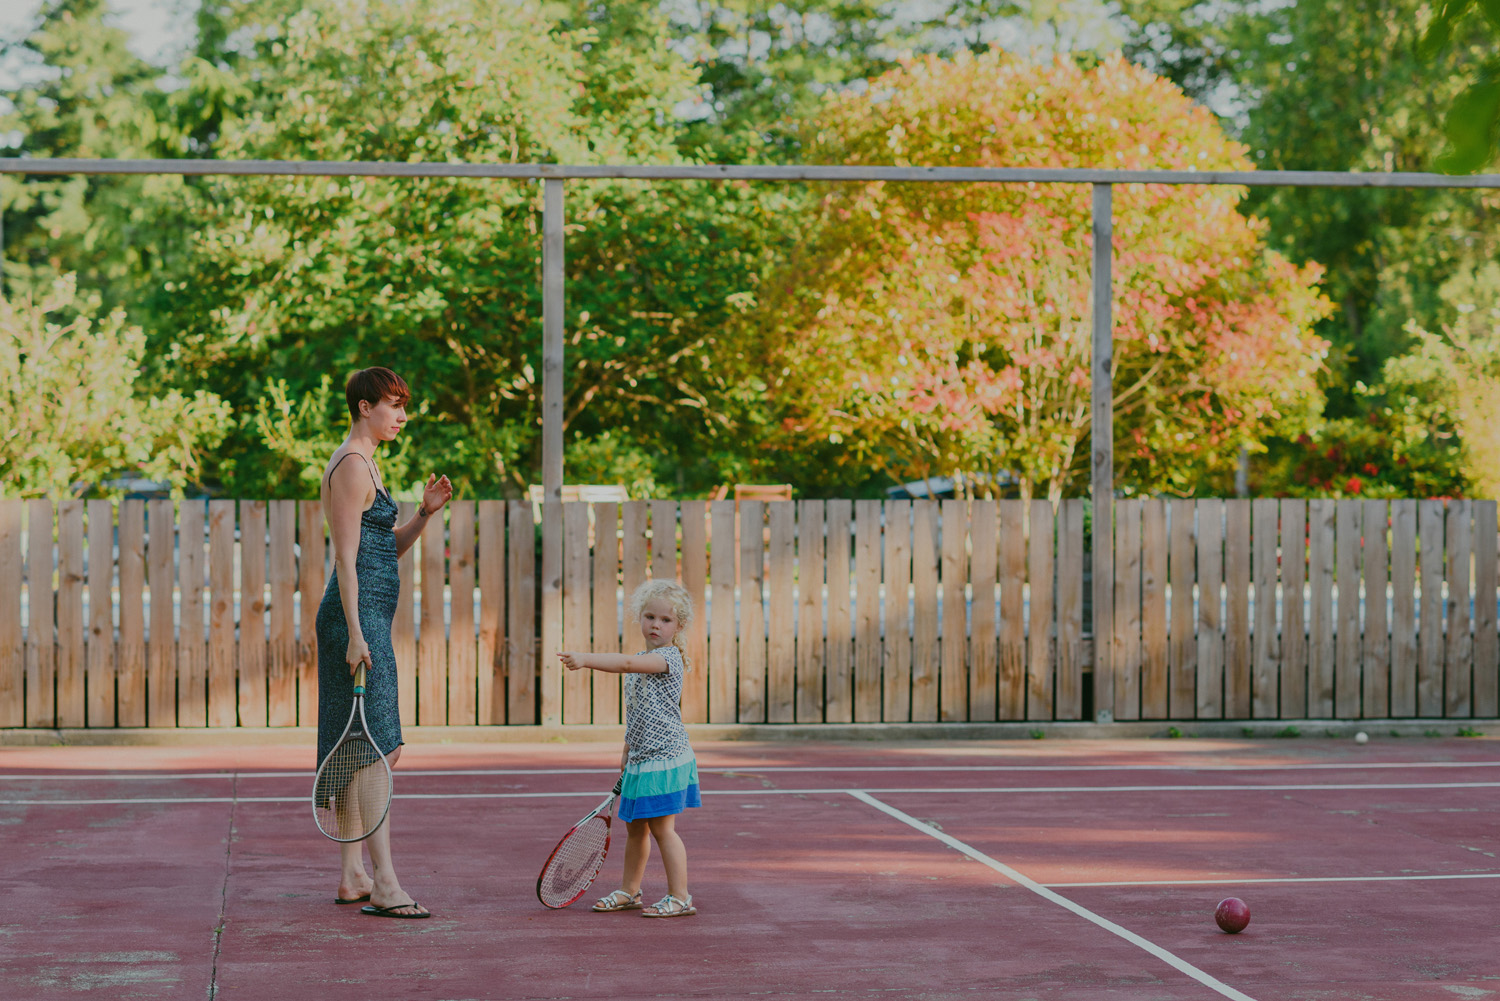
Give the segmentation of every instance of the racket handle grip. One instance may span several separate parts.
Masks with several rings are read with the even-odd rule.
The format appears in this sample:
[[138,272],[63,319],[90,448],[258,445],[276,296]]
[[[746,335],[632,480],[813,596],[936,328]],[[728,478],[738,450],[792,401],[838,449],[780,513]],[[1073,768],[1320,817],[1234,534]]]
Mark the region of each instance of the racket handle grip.
[[363,696],[366,678],[366,667],[362,661],[356,671],[354,678],[354,694]]
[[612,791],[613,795],[618,796],[621,794],[623,785],[623,771],[622,773],[615,783]]

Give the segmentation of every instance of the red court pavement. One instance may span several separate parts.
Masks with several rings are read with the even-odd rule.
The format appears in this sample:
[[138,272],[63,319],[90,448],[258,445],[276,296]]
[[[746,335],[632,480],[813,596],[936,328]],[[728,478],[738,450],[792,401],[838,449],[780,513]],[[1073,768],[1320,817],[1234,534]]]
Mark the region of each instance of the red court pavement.
[[[1500,964],[1489,903],[1498,888],[1500,751],[1488,740],[1406,739],[1354,743],[1315,740],[699,744],[706,806],[681,820],[699,915],[672,921],[543,909],[533,897],[536,872],[554,840],[609,787],[618,745],[411,745],[402,752],[392,824],[404,884],[436,914],[424,922],[375,919],[332,903],[338,850],[315,833],[306,801],[311,749],[0,748],[0,900],[0,981],[15,998],[645,998],[649,997],[1127,999],[1500,999]],[[1250,901],[1254,920],[1241,936],[1224,936],[1212,925],[1213,904],[1230,893]],[[964,851],[844,791],[866,789],[876,802],[957,840]],[[596,889],[604,893],[619,877],[618,841]],[[665,890],[654,858],[645,889],[651,899]],[[977,853],[1016,870],[1015,880],[972,856]],[[1097,922],[1047,896],[1057,892]]]

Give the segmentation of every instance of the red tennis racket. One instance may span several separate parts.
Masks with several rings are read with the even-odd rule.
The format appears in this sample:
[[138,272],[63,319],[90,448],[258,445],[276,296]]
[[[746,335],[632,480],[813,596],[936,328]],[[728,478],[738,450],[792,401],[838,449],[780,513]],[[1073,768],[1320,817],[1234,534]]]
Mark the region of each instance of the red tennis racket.
[[549,908],[564,908],[576,901],[584,894],[600,872],[609,847],[613,805],[622,787],[623,775],[606,799],[571,828],[558,843],[549,856],[538,878],[536,891],[539,901]]

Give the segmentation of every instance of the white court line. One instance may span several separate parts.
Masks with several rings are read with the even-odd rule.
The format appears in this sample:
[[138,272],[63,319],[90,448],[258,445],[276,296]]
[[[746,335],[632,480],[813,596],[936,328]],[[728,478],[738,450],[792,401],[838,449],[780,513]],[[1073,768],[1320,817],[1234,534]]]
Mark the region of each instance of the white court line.
[[[1500,768],[1500,760],[1464,762],[1406,762],[1304,763],[1252,765],[1178,764],[1148,765],[970,765],[854,766],[744,766],[705,768],[700,765],[700,773],[723,775],[752,775],[776,773],[1018,772],[1180,772],[1187,773],[1391,769]],[[249,772],[229,771],[174,773],[107,772],[58,774],[48,773],[0,774],[0,781],[37,780],[81,781],[105,780],[204,779],[306,777],[313,769]],[[430,777],[455,776],[533,776],[618,774],[615,768],[486,769],[422,770],[398,768],[399,775]]]
[[1380,875],[1345,877],[1282,877],[1202,879],[1120,881],[1090,882],[1056,882],[1041,884],[1051,888],[1130,887],[1208,885],[1233,885],[1271,883],[1310,883],[1420,881],[1500,878],[1500,872],[1485,873],[1441,874],[1387,876]]
[[1247,995],[1223,983],[1202,970],[1146,939],[1035,882],[1021,873],[962,842],[861,791],[847,790],[848,794],[919,831],[959,851],[970,858],[989,867],[1036,894],[1066,909],[1135,945],[1223,996],[1238,1001],[1255,1001]]
[[[870,788],[862,791],[873,794],[928,795],[985,793],[989,794],[1163,792],[1240,792],[1352,790],[1362,791],[1500,788],[1500,781],[1463,783],[1308,784],[1288,785],[1195,785],[930,788]],[[18,799],[0,798],[0,805],[106,805],[140,803],[179,804],[233,802],[297,802],[308,798],[304,796],[226,797],[79,798],[75,799]],[[572,798],[598,796],[598,789],[580,791],[441,793],[397,793],[395,798],[418,800],[470,799],[481,800]],[[824,795],[850,792],[847,787],[826,788],[702,789],[702,795],[748,796],[774,795]]]

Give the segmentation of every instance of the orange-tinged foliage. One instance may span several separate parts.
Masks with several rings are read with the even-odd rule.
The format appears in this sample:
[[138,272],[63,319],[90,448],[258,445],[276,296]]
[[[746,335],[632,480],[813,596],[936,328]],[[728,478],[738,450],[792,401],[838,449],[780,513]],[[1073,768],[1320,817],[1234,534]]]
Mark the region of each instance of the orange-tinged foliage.
[[[784,435],[842,442],[841,461],[878,466],[897,479],[965,473],[1012,474],[1055,497],[1088,480],[1091,225],[1089,189],[1075,185],[867,184],[831,187],[809,245],[799,249],[761,296],[763,322],[778,329],[768,353],[773,395],[785,409]],[[1317,267],[1298,268],[1265,248],[1260,224],[1237,213],[1242,188],[1120,184],[1114,191],[1116,478],[1129,489],[1192,492],[1264,434],[1295,425],[1320,409],[1314,376],[1327,347],[1311,330],[1330,307],[1317,290]],[[1172,84],[1116,58],[1086,72],[1065,61],[1044,67],[996,54],[915,61],[873,82],[866,94],[836,96],[809,130],[809,161],[837,163],[1250,170],[1244,151]]]

